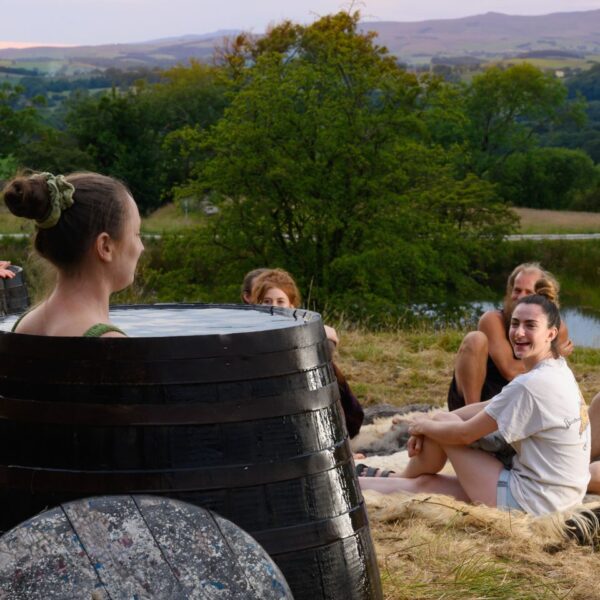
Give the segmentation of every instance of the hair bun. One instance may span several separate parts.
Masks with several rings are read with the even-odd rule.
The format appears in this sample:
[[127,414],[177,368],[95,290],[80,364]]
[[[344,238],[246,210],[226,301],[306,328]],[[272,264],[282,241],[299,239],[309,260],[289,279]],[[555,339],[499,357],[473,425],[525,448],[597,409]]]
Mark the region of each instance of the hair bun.
[[534,288],[535,293],[539,295],[543,296],[553,303],[558,307],[559,306],[558,295],[559,292],[556,286],[551,279],[543,277],[536,281]]
[[17,216],[30,219],[41,220],[47,215],[50,209],[50,194],[46,180],[40,176],[34,176],[30,177],[18,177],[12,180],[3,191],[4,201],[10,212]]

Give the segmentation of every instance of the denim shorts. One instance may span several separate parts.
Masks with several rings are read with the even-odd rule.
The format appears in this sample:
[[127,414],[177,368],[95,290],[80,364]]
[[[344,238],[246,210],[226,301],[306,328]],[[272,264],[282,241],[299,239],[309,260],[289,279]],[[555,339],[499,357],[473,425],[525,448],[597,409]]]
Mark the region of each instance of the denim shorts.
[[498,431],[495,431],[483,437],[470,444],[469,446],[474,449],[482,450],[496,457],[503,465],[505,469],[510,469],[512,466],[513,458],[515,454],[515,450],[504,439]]
[[511,475],[511,470],[503,469],[500,473],[497,486],[497,508],[504,510],[509,510],[514,509],[523,511],[522,507],[517,502],[511,492],[509,483]]

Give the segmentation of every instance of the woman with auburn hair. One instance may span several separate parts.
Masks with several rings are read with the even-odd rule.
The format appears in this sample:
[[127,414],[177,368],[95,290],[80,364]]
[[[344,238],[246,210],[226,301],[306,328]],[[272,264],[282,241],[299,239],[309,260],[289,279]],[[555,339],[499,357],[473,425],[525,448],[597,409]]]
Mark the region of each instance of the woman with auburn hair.
[[301,300],[300,293],[294,280],[288,272],[282,269],[265,270],[254,279],[251,292],[251,303],[256,304],[262,304],[276,306],[286,308],[295,308],[299,307]]
[[[254,278],[250,299],[251,303],[267,305],[285,308],[298,308],[302,302],[299,290],[292,276],[286,271],[282,269],[265,269]],[[340,399],[344,412],[347,429],[351,438],[357,435],[364,419],[364,412],[360,404],[350,388],[345,377],[333,361],[331,362],[340,392]],[[332,343],[334,348],[337,343],[337,335],[332,328],[324,326],[328,340]]]
[[137,206],[125,185],[115,179],[95,173],[74,173],[67,176],[42,173],[29,176],[18,176],[8,183],[3,192],[4,201],[11,212],[17,216],[33,220],[36,226],[34,246],[38,254],[56,268],[56,283],[49,296],[19,319],[14,329],[16,333],[51,336],[121,337],[126,335],[109,321],[109,298],[112,293],[124,289],[133,282],[136,266],[143,249],[140,233],[141,220]]

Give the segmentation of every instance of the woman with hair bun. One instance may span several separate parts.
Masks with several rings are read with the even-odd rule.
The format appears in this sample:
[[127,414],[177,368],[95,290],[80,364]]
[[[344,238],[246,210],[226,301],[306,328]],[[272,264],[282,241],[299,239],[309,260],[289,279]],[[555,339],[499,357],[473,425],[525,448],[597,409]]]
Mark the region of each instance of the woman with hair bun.
[[[495,396],[486,402],[471,404],[450,413],[436,413],[432,416],[416,418],[410,427],[409,454],[411,459],[403,473],[399,476],[378,470],[360,478],[361,487],[387,493],[401,490],[415,492],[440,493],[506,510],[515,509],[536,515],[569,509],[582,501],[589,480],[590,430],[586,406],[574,376],[559,350],[558,333],[561,321],[557,305],[544,294],[552,293],[552,286],[542,279],[536,283],[535,294],[521,298],[513,308],[509,328],[509,337],[515,356],[523,361],[525,373],[516,377]],[[516,452],[509,470],[493,454],[474,448],[469,444],[497,430]],[[456,476],[439,475],[447,459],[452,463]]]
[[140,233],[141,220],[137,206],[125,185],[113,178],[95,173],[76,173],[66,176],[42,173],[29,176],[19,176],[9,182],[3,191],[4,201],[11,212],[17,216],[33,220],[36,225],[34,246],[37,252],[56,268],[57,276],[54,289],[47,298],[22,317],[15,326],[14,331],[25,334],[51,336],[121,337],[126,335],[109,321],[109,299],[111,294],[127,287],[133,282],[136,265],[143,249]]

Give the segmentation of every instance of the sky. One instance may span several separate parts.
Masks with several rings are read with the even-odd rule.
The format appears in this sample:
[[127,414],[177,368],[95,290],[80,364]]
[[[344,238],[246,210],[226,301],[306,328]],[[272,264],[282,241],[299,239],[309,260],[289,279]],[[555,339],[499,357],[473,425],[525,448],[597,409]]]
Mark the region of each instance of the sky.
[[600,9],[600,0],[366,0],[359,2],[332,0],[0,0],[0,47],[15,46],[15,42],[23,44],[79,45],[135,42],[191,34],[203,34],[225,29],[242,29],[257,33],[263,33],[268,25],[287,19],[302,23],[310,23],[317,17],[353,7],[360,10],[364,21],[415,21],[464,17],[492,11],[515,15],[531,15]]

